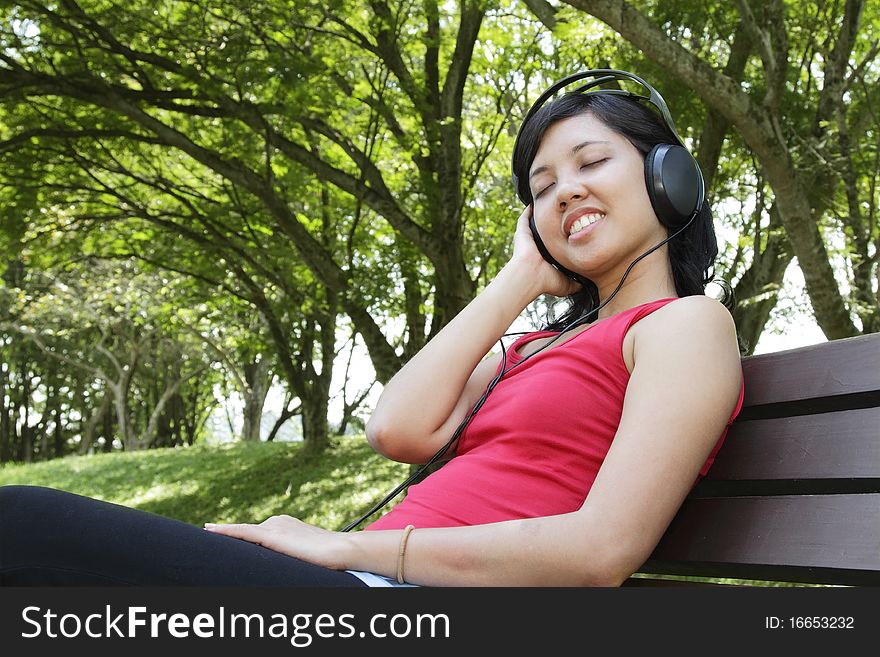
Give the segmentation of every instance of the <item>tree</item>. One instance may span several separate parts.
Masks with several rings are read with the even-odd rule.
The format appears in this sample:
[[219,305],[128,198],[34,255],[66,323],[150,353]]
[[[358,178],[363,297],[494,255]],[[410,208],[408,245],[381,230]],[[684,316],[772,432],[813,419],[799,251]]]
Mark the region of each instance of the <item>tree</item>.
[[[464,233],[486,206],[475,198],[480,171],[505,126],[507,110],[515,101],[514,82],[531,68],[527,56],[535,44],[504,28],[500,10],[492,35],[508,49],[478,67],[481,78],[470,109],[463,102],[473,51],[489,6],[470,0],[453,9],[430,2],[411,14],[382,2],[337,4],[287,3],[162,3],[154,14],[155,3],[116,5],[25,2],[8,11],[0,65],[0,88],[12,132],[0,144],[11,182],[34,200],[25,208],[31,221],[40,221],[40,208],[77,199],[83,211],[70,222],[80,229],[113,234],[110,250],[122,257],[119,238],[145,248],[156,233],[144,229],[144,222],[200,245],[233,272],[246,297],[266,319],[288,384],[296,388],[297,372],[283,346],[291,338],[262,292],[267,282],[286,295],[300,286],[282,274],[290,265],[273,257],[286,249],[320,289],[323,339],[308,343],[328,354],[336,309],[347,314],[369,350],[379,380],[386,380],[473,296],[475,281],[485,270],[485,243],[478,232]],[[385,337],[375,311],[397,306],[396,284],[405,288],[406,342],[398,354],[395,337]],[[304,419],[314,417],[327,384],[309,369],[308,354],[301,388],[316,395],[302,403]],[[370,269],[376,244],[391,245],[402,254],[386,270]],[[464,247],[479,249],[479,267],[473,271]],[[106,257],[108,243],[92,238],[90,248]],[[151,258],[153,264],[169,265],[168,258]],[[150,258],[140,247],[129,255]],[[346,241],[321,237],[347,235]]]
[[[8,269],[6,283],[0,290],[5,309],[0,324],[4,337],[4,395],[0,417],[7,418],[2,436],[2,458],[25,460],[63,456],[78,439],[81,454],[93,449],[97,425],[114,426],[113,432],[104,430],[104,445],[109,449],[117,437],[121,449],[134,450],[165,444],[192,444],[206,413],[213,405],[212,388],[217,378],[206,375],[213,362],[201,343],[179,329],[173,300],[178,296],[173,284],[125,267],[92,264],[89,270],[74,268],[50,274],[44,271],[28,274],[22,265]],[[37,422],[31,422],[28,416],[33,410],[41,413]]]

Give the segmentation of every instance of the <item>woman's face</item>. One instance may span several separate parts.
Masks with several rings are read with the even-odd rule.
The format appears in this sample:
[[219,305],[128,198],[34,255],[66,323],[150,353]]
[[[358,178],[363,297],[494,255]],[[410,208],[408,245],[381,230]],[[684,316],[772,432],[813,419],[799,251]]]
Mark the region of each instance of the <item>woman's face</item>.
[[604,276],[617,275],[640,255],[665,238],[667,232],[655,215],[646,190],[644,175],[644,157],[630,142],[591,114],[587,113],[556,122],[545,132],[529,172],[535,221],[541,237],[550,253],[564,266],[599,283]]

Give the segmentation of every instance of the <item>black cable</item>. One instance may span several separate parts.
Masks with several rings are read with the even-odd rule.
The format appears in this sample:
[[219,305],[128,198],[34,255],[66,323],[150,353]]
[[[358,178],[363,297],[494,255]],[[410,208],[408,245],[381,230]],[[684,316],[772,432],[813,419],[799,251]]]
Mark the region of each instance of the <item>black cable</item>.
[[475,414],[483,405],[494,388],[506,374],[550,346],[566,332],[585,322],[592,315],[597,313],[611,301],[619,291],[633,267],[639,262],[685,230],[693,221],[699,213],[699,206],[687,222],[677,231],[638,257],[629,265],[615,289],[604,302],[574,320],[560,331],[558,335],[540,348],[506,369],[506,349],[502,341],[504,337],[529,333],[530,331],[503,334],[499,340],[502,352],[502,362],[498,373],[490,382],[486,389],[456,429],[449,441],[427,461],[363,515],[342,528],[340,532],[348,532],[378,511],[442,457],[458,439]]

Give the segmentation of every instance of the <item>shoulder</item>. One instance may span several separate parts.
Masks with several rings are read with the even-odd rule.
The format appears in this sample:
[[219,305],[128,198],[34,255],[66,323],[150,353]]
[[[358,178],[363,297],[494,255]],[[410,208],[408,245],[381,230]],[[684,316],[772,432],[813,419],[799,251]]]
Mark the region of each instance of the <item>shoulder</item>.
[[737,389],[741,369],[740,354],[733,317],[721,302],[706,296],[690,296],[676,300],[655,311],[633,326],[636,330],[633,336],[632,358],[634,368],[653,369],[658,377],[677,375],[695,382],[708,372],[717,377],[730,381],[731,387]]
[[710,297],[699,295],[695,295],[677,299],[658,309],[633,326],[636,332],[635,336],[639,342],[646,343],[662,340],[690,339],[704,337],[720,336],[735,337],[735,327],[732,315],[722,303]]
[[696,295],[678,299],[665,305],[633,325],[627,336],[630,340],[629,365],[635,366],[639,359],[658,351],[662,351],[700,360],[709,359],[726,363],[728,367],[739,362],[739,349],[733,317],[724,305],[711,297]]
[[[649,399],[643,405],[652,409],[641,416],[642,422],[656,412],[657,403],[681,411],[685,402],[689,416],[704,418],[707,427],[728,421],[739,400],[742,390],[742,364],[733,318],[723,304],[711,298],[694,296],[679,299],[664,306],[633,326],[639,328],[633,340],[632,358],[633,364],[627,388],[627,396],[631,401]],[[633,408],[640,409],[639,403],[632,403]]]

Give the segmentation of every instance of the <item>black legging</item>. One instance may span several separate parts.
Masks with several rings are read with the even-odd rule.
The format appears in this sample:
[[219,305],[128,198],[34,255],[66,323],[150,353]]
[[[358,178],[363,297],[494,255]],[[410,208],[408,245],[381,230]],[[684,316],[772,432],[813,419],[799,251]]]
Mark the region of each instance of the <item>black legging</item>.
[[352,574],[314,565],[246,541],[208,532],[199,527],[151,513],[50,488],[30,486],[1,486],[0,491],[0,586],[99,586],[118,585],[151,586],[327,586],[354,587],[366,585]]

